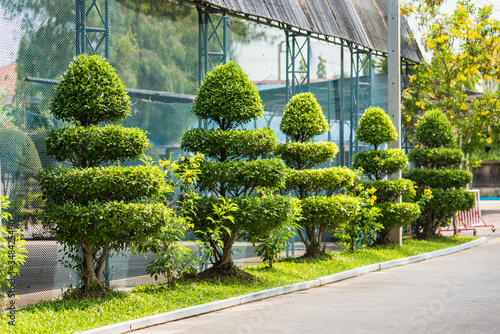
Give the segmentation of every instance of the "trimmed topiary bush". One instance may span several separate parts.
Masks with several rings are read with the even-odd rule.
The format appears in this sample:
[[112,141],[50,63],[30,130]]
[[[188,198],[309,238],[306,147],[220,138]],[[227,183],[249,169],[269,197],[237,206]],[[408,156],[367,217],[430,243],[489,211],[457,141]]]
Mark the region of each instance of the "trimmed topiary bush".
[[397,132],[390,118],[381,107],[370,107],[365,110],[363,117],[359,121],[358,129],[356,131],[356,138],[360,141],[373,145],[375,150],[377,150],[379,145],[397,140]]
[[[417,199],[421,205],[422,217],[419,224],[417,233],[419,237],[424,238],[434,235],[438,232],[439,228],[450,222],[455,212],[460,211],[467,211],[473,208],[475,204],[474,193],[463,190],[472,180],[472,173],[466,171],[454,169],[458,167],[464,159],[463,154],[460,150],[442,147],[455,145],[455,136],[451,125],[442,111],[436,109],[428,112],[420,119],[416,134],[421,146],[427,146],[412,149],[409,154],[410,160],[416,166],[421,168],[404,171],[404,175],[418,184]],[[428,194],[432,195],[430,199]]]
[[201,119],[214,121],[218,126],[220,130],[228,130],[233,129],[263,115],[263,109],[257,88],[248,80],[248,76],[242,71],[240,67],[234,60],[207,73],[205,78],[197,93],[192,111],[195,115]]
[[452,147],[455,142],[455,138],[451,124],[442,111],[436,109],[427,112],[418,124],[416,131],[416,137],[422,146],[429,148]]
[[280,130],[294,141],[299,142],[305,142],[314,137],[328,131],[329,127],[327,122],[322,112],[321,106],[317,102],[312,93],[301,93],[292,97],[288,103],[284,112],[280,126]]
[[464,161],[464,157],[463,153],[460,149],[438,148],[423,148],[419,149],[411,150],[408,155],[408,159],[417,167],[433,169],[459,168]]
[[[282,160],[276,158],[268,159],[258,159],[258,157],[270,154],[276,146],[276,138],[272,130],[266,128],[258,130],[241,130],[236,128],[263,114],[263,110],[257,90],[237,63],[233,61],[227,64],[215,67],[206,77],[200,86],[192,112],[202,119],[213,121],[220,128],[211,130],[195,129],[189,130],[184,133],[181,140],[181,147],[186,151],[206,154],[209,160],[200,162],[197,188],[210,196],[184,201],[184,210],[194,225],[194,234],[203,242],[210,247],[211,259],[214,267],[207,269],[218,274],[234,275],[234,265],[231,258],[233,244],[236,238],[243,237],[254,239],[265,238],[295,221],[295,207],[292,198],[272,195],[279,189],[284,187],[287,169]],[[233,212],[227,210],[232,203],[239,208]]]
[[323,252],[320,247],[322,233],[328,231],[334,232],[341,224],[346,223],[358,214],[360,203],[358,198],[347,196],[335,196],[334,192],[338,190],[353,187],[357,179],[357,174],[350,169],[339,167],[320,169],[309,169],[320,163],[323,163],[332,158],[339,151],[335,144],[322,142],[316,143],[307,141],[328,130],[328,125],[320,107],[312,93],[301,93],[292,97],[286,108],[280,124],[280,129],[296,142],[285,143],[279,144],[275,152],[291,169],[287,178],[286,185],[287,191],[300,199],[303,219],[298,222],[301,227],[298,231],[299,236],[306,247],[305,257],[315,256]]
[[145,242],[153,235],[158,235],[173,219],[173,211],[160,202],[165,194],[172,191],[172,187],[166,184],[163,172],[157,166],[133,167],[104,166],[121,161],[137,158],[146,150],[148,143],[145,133],[138,129],[126,129],[119,125],[99,126],[100,122],[120,121],[130,113],[129,99],[119,78],[105,59],[84,54],[77,57],[59,82],[51,108],[53,115],[60,119],[72,122],[75,126],[48,132],[46,141],[47,153],[59,162],[67,161],[77,168],[69,169],[59,168],[42,170],[39,174],[39,180],[44,196],[47,200],[44,216],[45,223],[58,242],[64,245],[65,255],[72,260],[63,262],[77,271],[81,277],[81,291],[87,295],[99,293],[106,289],[103,276],[105,260],[108,255]]
[[120,121],[130,114],[129,97],[126,93],[126,89],[112,67],[107,60],[95,55],[90,55],[84,54],[79,56],[72,62],[56,87],[56,91],[51,104],[51,112],[54,117],[64,121],[75,122],[84,127],[97,124],[105,121],[110,122]]
[[380,145],[397,139],[397,134],[395,128],[390,119],[381,108],[371,108],[367,109],[359,122],[359,126],[356,132],[356,136],[358,140],[374,145],[376,150],[356,153],[353,158],[353,167],[362,169],[367,177],[373,181],[362,184],[365,189],[371,189],[372,199],[372,204],[381,211],[377,221],[384,227],[378,231],[377,242],[383,244],[390,242],[389,236],[391,229],[407,225],[419,217],[420,213],[419,205],[412,203],[400,202],[401,197],[409,198],[413,196],[414,188],[413,181],[402,179],[390,181],[383,179],[407,166],[408,160],[402,149],[377,150]]

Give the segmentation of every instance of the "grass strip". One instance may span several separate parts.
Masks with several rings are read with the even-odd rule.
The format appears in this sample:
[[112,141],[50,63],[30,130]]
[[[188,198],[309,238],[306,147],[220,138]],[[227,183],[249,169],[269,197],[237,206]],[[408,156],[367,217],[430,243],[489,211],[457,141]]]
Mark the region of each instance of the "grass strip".
[[371,264],[420,254],[450,247],[475,239],[470,237],[443,237],[438,239],[425,241],[415,240],[405,240],[402,247],[392,245],[360,249],[353,252],[343,251],[329,253],[329,256],[313,259],[288,259],[275,263],[272,270],[263,265],[247,266],[244,270],[262,279],[257,282],[242,282],[235,279],[224,279],[200,282],[192,281],[178,283],[175,289],[171,289],[162,284],[144,285],[103,300],[62,300],[47,302],[41,302],[17,311],[15,327],[8,324],[9,319],[5,315],[0,321],[0,333],[72,333],[111,324],[166,312],[258,291],[305,281]]

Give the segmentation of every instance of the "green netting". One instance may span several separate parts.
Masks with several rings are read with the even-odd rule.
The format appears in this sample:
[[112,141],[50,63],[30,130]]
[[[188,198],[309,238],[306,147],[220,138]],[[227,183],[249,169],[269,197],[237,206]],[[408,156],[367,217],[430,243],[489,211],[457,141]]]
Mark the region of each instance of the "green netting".
[[[61,288],[77,284],[76,275],[59,265],[61,246],[54,242],[33,213],[42,208],[43,201],[36,177],[39,168],[54,167],[58,164],[45,154],[44,139],[46,131],[66,125],[50,116],[49,105],[54,93],[54,84],[77,53],[85,51],[107,56],[130,93],[133,113],[124,122],[125,126],[137,126],[147,131],[152,146],[147,153],[155,160],[180,153],[179,139],[185,129],[211,124],[201,124],[190,111],[195,92],[205,71],[225,60],[236,59],[260,91],[265,111],[264,117],[247,124],[248,128],[271,127],[281,142],[287,139],[278,129],[287,100],[293,92],[312,91],[316,96],[330,125],[330,131],[314,140],[335,142],[342,150],[328,165],[350,165],[351,153],[369,148],[355,140],[353,130],[364,109],[371,105],[387,108],[387,80],[382,60],[374,57],[371,69],[367,53],[358,53],[352,45],[341,46],[310,40],[310,53],[287,54],[287,36],[284,31],[235,18],[227,18],[227,30],[221,13],[202,14],[193,5],[183,5],[182,1],[162,2],[170,5],[156,8],[138,5],[135,0],[109,0],[106,13],[106,0],[0,0],[0,85],[0,191],[12,201],[11,212],[19,226],[24,229],[30,253],[18,281],[18,293],[26,296],[31,293],[42,293],[33,298],[52,296],[48,291],[54,289],[57,296]],[[115,256],[110,261],[110,277],[112,284],[131,285],[144,279],[145,260],[140,256]],[[236,257],[252,257],[253,253],[246,243]],[[85,6],[86,16],[83,20],[80,6]],[[305,37],[296,36],[297,43],[304,43]],[[81,27],[91,28],[83,36]],[[110,38],[102,38],[107,28]],[[103,25],[107,15],[110,21]],[[138,163],[127,160],[126,164]]]

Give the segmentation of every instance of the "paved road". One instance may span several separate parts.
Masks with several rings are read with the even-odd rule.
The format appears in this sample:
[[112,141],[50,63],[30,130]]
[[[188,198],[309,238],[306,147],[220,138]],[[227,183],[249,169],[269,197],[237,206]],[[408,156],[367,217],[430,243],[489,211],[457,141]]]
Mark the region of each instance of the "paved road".
[[281,296],[195,317],[169,323],[133,332],[135,334],[175,333],[203,334],[278,333],[482,333],[500,333],[500,238],[489,240],[486,244],[461,252],[408,265],[375,272],[317,288]]

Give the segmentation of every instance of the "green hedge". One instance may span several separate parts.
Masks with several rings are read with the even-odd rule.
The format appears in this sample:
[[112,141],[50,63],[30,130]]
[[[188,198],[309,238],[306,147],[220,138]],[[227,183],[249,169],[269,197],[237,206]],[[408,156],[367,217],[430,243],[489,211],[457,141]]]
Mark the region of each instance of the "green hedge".
[[315,165],[323,163],[334,157],[337,152],[339,151],[337,146],[331,142],[308,142],[304,143],[296,142],[292,142],[288,143],[283,143],[278,145],[275,151],[275,154],[285,161],[288,167],[296,169],[305,169],[314,167]]
[[217,66],[211,71],[207,73],[197,93],[192,111],[195,115],[201,119],[214,120],[221,130],[233,129],[263,115],[263,108],[257,88],[249,81],[248,77],[234,60],[226,64]]
[[397,140],[397,131],[390,118],[384,111],[382,108],[376,107],[370,107],[365,110],[363,115],[359,121],[359,125],[356,131],[356,137],[358,140],[372,145],[377,149],[379,145]]
[[333,195],[334,191],[342,189],[348,189],[353,187],[357,179],[357,173],[346,167],[331,167],[333,168],[294,170],[290,170],[286,180],[286,189],[289,191],[294,191],[299,198],[303,198],[309,196],[316,196],[324,194],[325,191],[328,196]]
[[266,128],[251,130],[227,130],[213,129],[207,130],[198,128],[185,131],[181,139],[181,148],[185,151],[202,153],[207,156],[222,161],[229,159],[255,159],[260,156],[270,154],[276,148],[277,142],[274,132],[270,129]]
[[131,159],[137,159],[147,148],[149,143],[145,133],[138,128],[124,128],[118,125],[110,125],[103,127],[94,126],[86,127],[74,127],[52,130],[47,133],[46,144],[46,153],[56,160],[61,162],[67,160],[78,167],[96,166],[118,161],[123,162],[126,158]]
[[360,166],[371,180],[379,180],[408,166],[408,159],[403,150],[394,148],[393,149],[368,151],[360,152],[354,155],[353,160],[353,168],[357,170]]
[[92,202],[85,206],[71,203],[60,205],[50,205],[48,210],[44,212],[44,221],[55,235],[57,240],[71,246],[79,246],[82,239],[86,240],[91,239],[93,248],[97,251],[98,247],[109,245],[109,251],[119,251],[140,240],[144,240],[160,232],[161,228],[172,221],[174,212],[162,203],[128,203],[111,201],[107,203]]
[[315,196],[313,197],[308,197],[301,200],[302,214],[303,220],[298,221],[299,225],[316,227],[320,226],[322,231],[335,231],[340,225],[348,222],[356,217],[360,209],[360,200],[358,197],[344,196]]
[[321,108],[321,107],[312,93],[306,92],[308,93],[300,93],[292,96],[285,109],[280,125],[280,130],[294,141],[299,142],[305,142],[314,137],[328,131],[329,127]]
[[463,188],[472,181],[473,175],[469,172],[461,170],[446,170],[424,169],[403,170],[403,177],[414,181],[418,187],[425,187],[446,189]]
[[126,89],[117,75],[113,67],[109,64],[107,60],[94,55],[81,54],[70,63],[69,67],[57,85],[54,97],[50,105],[52,115],[60,120],[69,121],[74,121],[83,126],[95,125],[105,121],[110,122],[119,121],[130,114],[129,96],[126,93]]
[[[263,159],[244,161],[205,162],[200,165],[201,172],[198,184],[199,190],[220,191],[221,185],[225,186],[223,190],[228,191],[231,196],[247,195],[254,190],[261,187],[276,189],[284,187],[287,168],[282,160],[274,158],[275,159]],[[224,194],[217,194],[223,196],[227,196]]]
[[408,156],[409,160],[418,167],[431,168],[435,169],[450,168],[459,168],[464,160],[463,152],[459,149],[451,149],[429,148],[417,148],[410,150]]
[[377,198],[375,202],[378,203],[391,202],[395,202],[401,196],[406,199],[413,197],[415,189],[413,180],[404,179],[392,180],[394,181],[386,180],[382,180],[367,182],[363,183],[364,188],[367,189],[375,188],[377,190],[373,193]]
[[144,198],[155,199],[159,199],[169,189],[165,181],[165,174],[158,167],[153,166],[123,167],[112,166],[108,167],[101,167],[78,169],[66,169],[62,168],[50,169],[50,168],[39,171],[39,180],[44,196],[51,202],[59,204],[66,202],[82,205],[86,205],[90,202],[95,200],[104,202],[111,201],[121,201],[128,202]]

